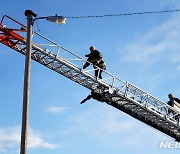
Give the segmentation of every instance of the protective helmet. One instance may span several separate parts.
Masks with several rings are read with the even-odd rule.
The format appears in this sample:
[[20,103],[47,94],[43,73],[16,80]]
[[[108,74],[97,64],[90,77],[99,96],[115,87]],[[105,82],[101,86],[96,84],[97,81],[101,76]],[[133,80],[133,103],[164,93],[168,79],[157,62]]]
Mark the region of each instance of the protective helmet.
[[95,50],[96,48],[93,46],[92,46],[88,49],[92,50],[91,49]]

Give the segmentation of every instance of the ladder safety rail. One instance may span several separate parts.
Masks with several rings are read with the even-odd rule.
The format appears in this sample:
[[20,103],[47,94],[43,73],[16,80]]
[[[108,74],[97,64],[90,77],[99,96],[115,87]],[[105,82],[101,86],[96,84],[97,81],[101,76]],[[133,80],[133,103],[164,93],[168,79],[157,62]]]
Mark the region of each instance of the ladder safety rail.
[[2,18],[0,23],[3,24],[4,19],[7,18],[11,20],[24,28],[24,31],[27,27],[23,24],[21,23],[7,15],[4,15]]
[[[0,25],[0,42],[13,49],[17,48],[18,46],[16,45],[23,43],[25,43],[25,38],[19,34],[17,33],[22,32],[26,32],[26,26],[17,21],[10,17],[6,15],[4,15],[1,20]],[[3,24],[3,22],[5,18],[9,19],[17,24],[18,28],[10,28]]]
[[[130,98],[130,99],[139,103],[148,108],[151,108],[169,118],[171,117],[172,118],[168,113],[168,110],[171,110],[176,115],[180,115],[180,112],[178,111],[174,108],[168,105],[154,97],[138,88],[135,86],[129,83],[126,83],[126,89],[124,93],[126,97]],[[163,109],[165,110],[162,110]]]
[[[36,32],[33,32],[32,54],[31,55],[32,59],[45,66],[64,76],[77,83],[91,90],[92,90],[98,87],[103,87],[104,91],[106,91],[106,97],[110,99],[106,103],[114,107],[119,109],[124,112],[141,121],[180,141],[180,111],[172,107],[161,101],[144,91],[132,84],[128,82],[123,81],[110,73],[104,70],[103,70],[103,79],[96,78],[94,75],[94,70],[101,68],[95,68],[89,67],[83,71],[83,66],[87,61],[73,52],[67,49]],[[0,42],[25,55],[26,51],[26,43],[24,37],[18,34],[15,30],[11,30],[11,33],[5,33],[4,28],[2,24],[0,24]],[[16,44],[14,46],[8,43]],[[11,39],[5,39],[6,37]],[[24,32],[23,30],[19,32]]]
[[[96,80],[96,79],[92,74],[91,72],[94,72],[95,69],[94,68],[83,70],[82,69],[83,64],[87,61],[84,59],[72,52],[68,50],[63,47],[59,46],[61,49],[70,55],[70,57],[74,56],[77,62],[78,61],[82,61],[79,66],[76,65],[68,60],[69,59],[74,59],[72,58],[64,58],[62,52],[57,56],[61,58],[62,62],[63,61],[67,64],[69,64],[69,67],[73,67],[72,66],[81,72],[82,74],[92,76],[90,77],[94,77],[93,81],[100,84],[100,85],[110,89],[114,88],[114,92],[121,93],[120,97],[121,95],[122,97],[122,93],[124,98],[128,98],[128,100],[138,104],[142,106],[142,105],[147,108],[146,109],[161,115],[161,116],[165,117],[169,120],[170,120],[174,123],[176,120],[174,115],[169,115],[168,112],[169,109],[173,110],[176,116],[177,115],[180,113],[170,106],[166,104],[154,97],[140,89],[133,85],[127,82],[125,82],[114,76],[106,71],[103,70],[103,75],[105,75],[109,77],[101,80]],[[116,89],[115,81],[118,81],[120,86],[117,88]],[[107,82],[107,79],[112,79],[112,81],[111,82]],[[178,125],[180,124],[177,121]],[[37,46],[41,46],[40,44]],[[46,48],[46,52],[48,51]],[[92,86],[90,89],[92,90]],[[49,48],[51,46],[50,44]]]

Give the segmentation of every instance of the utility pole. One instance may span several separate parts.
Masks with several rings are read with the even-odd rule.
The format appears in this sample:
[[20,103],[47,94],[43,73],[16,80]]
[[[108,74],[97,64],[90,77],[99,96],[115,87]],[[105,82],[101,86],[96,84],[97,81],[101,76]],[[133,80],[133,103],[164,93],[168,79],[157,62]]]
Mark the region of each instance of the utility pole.
[[[62,16],[53,16],[41,17],[35,18],[38,16],[31,10],[26,10],[25,12],[25,16],[27,16],[27,28],[26,47],[26,53],[25,58],[26,56],[25,65],[24,78],[24,82],[23,101],[23,105],[22,120],[21,139],[21,143],[20,154],[27,154],[27,147],[28,133],[28,129],[29,111],[29,107],[30,81],[30,75],[31,61],[32,43],[32,34],[33,24],[35,20],[42,19],[46,19],[52,22],[54,22],[58,24],[65,24],[66,20],[66,18]],[[33,18],[34,16],[34,20]]]
[[27,30],[26,47],[26,55],[24,76],[24,82],[23,99],[23,104],[22,121],[21,138],[21,143],[20,154],[27,154],[27,146],[28,134],[28,130],[29,112],[29,103],[30,85],[30,76],[31,60],[32,42],[32,34],[33,20],[33,16],[36,17],[36,15],[33,11],[29,10],[26,10],[25,12],[25,16],[27,16]]

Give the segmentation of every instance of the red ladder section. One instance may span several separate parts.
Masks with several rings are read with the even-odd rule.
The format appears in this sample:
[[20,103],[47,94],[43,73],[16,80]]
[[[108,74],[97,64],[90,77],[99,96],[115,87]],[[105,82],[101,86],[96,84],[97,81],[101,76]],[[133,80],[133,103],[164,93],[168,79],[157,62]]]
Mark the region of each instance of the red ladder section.
[[[23,43],[24,45],[25,41],[25,38],[17,33],[20,32],[26,32],[26,26],[22,24],[17,21],[6,15],[4,16],[3,17],[0,24],[0,42],[5,45],[13,49],[16,49],[17,48],[17,44],[21,44]],[[4,20],[5,17],[10,19],[16,23],[19,25],[17,26],[22,26],[18,29],[15,29],[9,28],[5,26],[2,24]]]

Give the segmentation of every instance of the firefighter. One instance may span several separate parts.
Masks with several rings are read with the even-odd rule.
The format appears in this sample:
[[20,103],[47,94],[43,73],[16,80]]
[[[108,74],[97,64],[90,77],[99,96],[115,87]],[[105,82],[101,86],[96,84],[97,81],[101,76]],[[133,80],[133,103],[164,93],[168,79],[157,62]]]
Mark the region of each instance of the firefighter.
[[[176,98],[171,94],[168,94],[169,101],[166,103],[169,105],[173,107],[174,107],[174,101],[178,102],[180,105],[180,99]],[[175,121],[176,119],[179,123],[180,119],[180,115],[178,114],[179,115],[175,115]],[[172,113],[173,115],[176,114],[173,110],[169,109],[168,110],[168,114]]]
[[95,76],[98,78],[102,79],[102,71],[106,69],[105,61],[104,61],[101,53],[97,50],[96,49],[94,46],[92,46],[88,49],[90,50],[90,54],[85,55],[87,58],[88,56],[87,62],[83,65],[83,69],[84,69],[90,65],[90,63],[92,63],[95,70]]
[[105,89],[102,87],[99,88],[95,89],[92,90],[90,95],[88,95],[83,101],[82,100],[80,104],[82,104],[86,102],[86,101],[91,99],[92,98],[100,102],[106,102],[107,103],[111,101],[111,98],[110,98],[105,95],[109,93],[103,90]]
[[173,107],[174,107],[174,101],[178,102],[180,105],[180,99],[176,98],[171,94],[168,94],[169,101],[166,103],[169,105]]
[[86,102],[86,101],[91,99],[92,97],[94,99],[102,102],[103,94],[95,92],[96,91],[92,90],[90,95],[88,95],[83,101],[82,100],[80,104],[82,104]]

